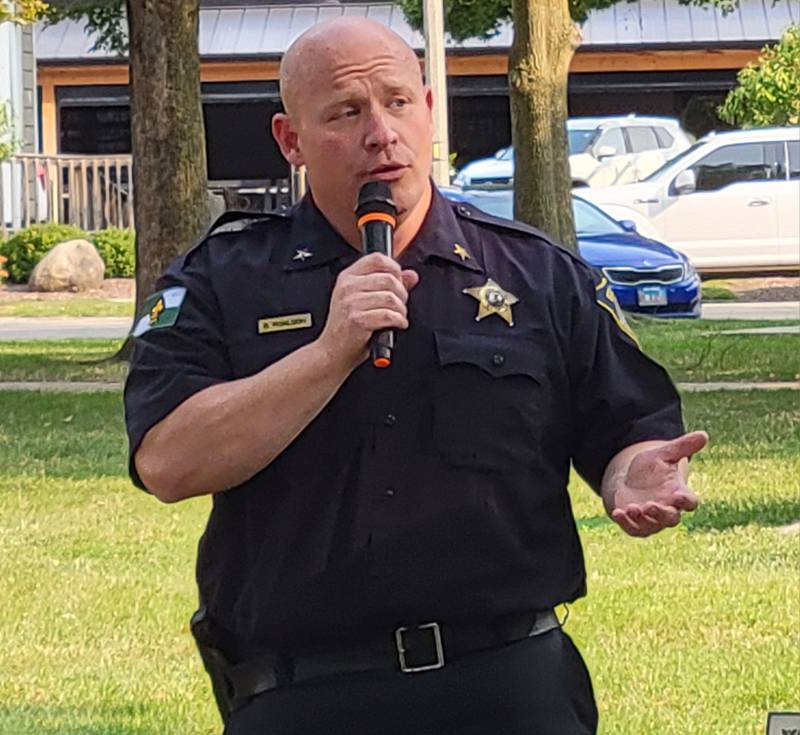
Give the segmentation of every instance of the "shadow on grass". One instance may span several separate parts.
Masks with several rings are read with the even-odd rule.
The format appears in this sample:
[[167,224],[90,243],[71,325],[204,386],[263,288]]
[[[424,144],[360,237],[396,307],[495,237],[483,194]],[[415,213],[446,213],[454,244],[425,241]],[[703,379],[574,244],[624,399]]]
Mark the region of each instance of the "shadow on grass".
[[[736,503],[722,501],[710,501],[704,503],[693,513],[683,515],[683,525],[691,532],[712,530],[723,531],[734,527],[754,524],[767,527],[784,526],[800,520],[800,500],[790,500],[783,499],[763,502],[759,501]],[[612,521],[604,514],[575,520],[579,530],[590,530],[613,525]]]
[[701,505],[695,513],[685,516],[684,522],[689,531],[716,530],[726,530],[733,527],[754,524],[770,527],[785,525],[800,520],[800,500],[780,500],[731,503],[724,501],[710,501]]

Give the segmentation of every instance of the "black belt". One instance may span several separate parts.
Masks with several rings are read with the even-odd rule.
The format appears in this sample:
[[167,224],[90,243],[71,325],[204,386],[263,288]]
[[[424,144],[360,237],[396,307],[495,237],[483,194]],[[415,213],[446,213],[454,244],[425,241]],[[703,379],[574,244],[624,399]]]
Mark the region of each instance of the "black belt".
[[503,617],[487,623],[468,623],[440,624],[435,622],[398,628],[394,633],[340,648],[298,652],[294,654],[266,653],[226,668],[225,679],[234,707],[240,706],[253,696],[280,687],[321,677],[374,670],[393,670],[413,674],[442,668],[447,662],[475,652],[493,648],[545,633],[561,626],[553,609]]

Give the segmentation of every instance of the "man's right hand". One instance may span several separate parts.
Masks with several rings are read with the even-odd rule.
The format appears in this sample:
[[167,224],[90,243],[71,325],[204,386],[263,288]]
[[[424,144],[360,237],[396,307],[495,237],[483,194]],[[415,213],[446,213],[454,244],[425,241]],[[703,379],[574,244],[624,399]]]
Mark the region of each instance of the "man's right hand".
[[361,258],[339,274],[332,293],[327,321],[318,341],[334,361],[341,360],[352,370],[367,358],[370,338],[375,331],[386,329],[404,330],[408,328],[407,305],[409,291],[419,282],[419,276],[414,270],[403,270],[397,262],[382,254],[372,253]]

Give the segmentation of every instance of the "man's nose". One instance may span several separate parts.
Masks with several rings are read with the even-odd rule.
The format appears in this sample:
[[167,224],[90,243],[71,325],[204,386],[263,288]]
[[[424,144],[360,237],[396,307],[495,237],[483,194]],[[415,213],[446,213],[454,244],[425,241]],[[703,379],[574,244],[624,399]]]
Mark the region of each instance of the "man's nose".
[[384,149],[396,143],[398,139],[397,135],[391,120],[385,111],[381,109],[376,109],[371,112],[368,122],[365,143],[368,148]]

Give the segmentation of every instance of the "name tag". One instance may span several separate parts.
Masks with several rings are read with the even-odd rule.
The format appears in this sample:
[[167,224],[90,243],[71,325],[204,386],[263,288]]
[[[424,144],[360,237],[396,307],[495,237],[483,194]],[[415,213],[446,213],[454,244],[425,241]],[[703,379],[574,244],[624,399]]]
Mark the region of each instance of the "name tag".
[[263,318],[258,321],[258,333],[261,334],[282,331],[301,329],[307,328],[312,326],[312,317],[311,313],[296,314]]

